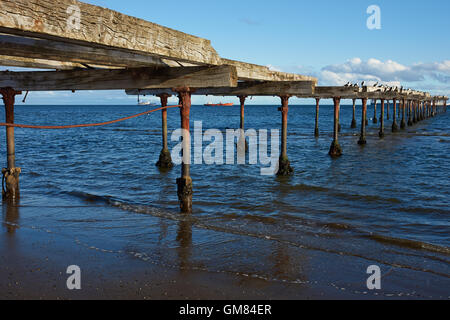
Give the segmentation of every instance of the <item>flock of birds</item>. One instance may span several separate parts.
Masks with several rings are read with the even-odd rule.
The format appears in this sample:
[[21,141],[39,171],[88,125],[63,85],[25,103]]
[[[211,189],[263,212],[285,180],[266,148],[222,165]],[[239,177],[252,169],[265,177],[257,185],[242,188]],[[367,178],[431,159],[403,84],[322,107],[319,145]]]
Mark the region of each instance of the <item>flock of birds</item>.
[[[404,89],[403,86],[399,88],[397,87],[392,87],[381,84],[380,85],[377,81],[376,83],[372,85],[372,87],[376,87],[381,89],[385,89],[386,92],[399,92],[401,93],[405,91],[409,91],[409,89]],[[344,86],[347,87],[359,87],[358,84],[353,84],[350,82],[349,82]],[[361,87],[367,86],[366,85],[364,80],[361,84]]]

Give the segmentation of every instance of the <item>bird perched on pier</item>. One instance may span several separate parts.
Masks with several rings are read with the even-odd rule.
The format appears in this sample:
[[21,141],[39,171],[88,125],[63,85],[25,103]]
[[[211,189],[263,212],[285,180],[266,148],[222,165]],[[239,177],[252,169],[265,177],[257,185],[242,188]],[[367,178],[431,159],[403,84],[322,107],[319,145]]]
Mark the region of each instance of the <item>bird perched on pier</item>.
[[378,82],[376,82],[373,86],[373,87],[377,87],[378,86]]
[[345,87],[349,87],[351,84],[351,82],[348,82],[345,86]]
[[361,84],[361,87],[364,87],[365,86],[365,82],[364,80]]

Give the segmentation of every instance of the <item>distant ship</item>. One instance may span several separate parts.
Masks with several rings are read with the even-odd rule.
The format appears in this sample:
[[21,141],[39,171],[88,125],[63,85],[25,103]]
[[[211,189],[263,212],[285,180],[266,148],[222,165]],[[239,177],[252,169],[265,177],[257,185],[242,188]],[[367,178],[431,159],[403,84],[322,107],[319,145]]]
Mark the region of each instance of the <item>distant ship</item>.
[[141,106],[157,106],[157,104],[155,103],[150,102],[152,101],[142,101],[141,102],[140,97],[138,94],[138,105]]
[[137,103],[139,104],[137,105],[142,106],[157,106],[157,104],[155,103],[153,103],[149,101],[142,101]]
[[208,104],[204,104],[204,106],[210,106],[214,107],[219,106],[234,106],[234,104],[232,103],[218,103],[220,104],[206,103]]

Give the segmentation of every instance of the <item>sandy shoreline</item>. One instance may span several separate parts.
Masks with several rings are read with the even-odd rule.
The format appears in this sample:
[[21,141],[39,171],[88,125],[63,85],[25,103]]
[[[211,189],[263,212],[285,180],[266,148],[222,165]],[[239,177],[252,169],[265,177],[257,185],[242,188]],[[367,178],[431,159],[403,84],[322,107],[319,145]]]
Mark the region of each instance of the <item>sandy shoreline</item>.
[[[272,283],[261,280],[223,274],[209,273],[201,271],[165,269],[154,264],[145,263],[128,255],[104,252],[76,244],[72,241],[50,233],[21,230],[25,239],[28,235],[28,240],[18,243],[13,239],[14,235],[3,233],[4,239],[0,252],[0,299],[140,299],[175,300],[192,299],[219,300],[224,299],[297,299],[323,298],[322,294],[312,292],[309,288],[303,289],[298,286]],[[82,289],[70,291],[66,287],[66,281],[68,276],[65,272],[68,265],[67,261],[78,264],[82,271]]]
[[[338,275],[347,282],[352,282],[352,267],[358,268],[358,262],[347,257],[334,261],[335,266],[323,260],[323,265],[315,267],[316,273],[322,272],[320,278],[324,278],[324,282],[294,283],[259,279],[248,276],[179,268],[169,268],[154,261],[144,261],[128,253],[107,252],[103,249],[85,246],[70,238],[49,232],[23,228],[11,233],[3,232],[1,236],[0,255],[0,299],[92,299],[96,300],[109,299],[169,300],[200,299],[204,300],[253,299],[263,300],[324,299],[406,299],[431,298],[448,299],[441,293],[436,291],[436,296],[426,296],[419,294],[402,294],[390,294],[387,290],[379,293],[373,292],[352,290],[336,285],[326,285],[326,278],[332,278]],[[66,268],[73,264],[79,265],[82,273],[82,290],[69,291],[66,287]],[[417,289],[426,283],[439,286],[437,280],[431,277],[417,284]],[[404,286],[405,274],[401,274],[400,280],[394,278],[391,282],[400,287]],[[415,278],[414,273],[408,273],[407,277]],[[345,263],[346,267],[339,267],[339,263]]]

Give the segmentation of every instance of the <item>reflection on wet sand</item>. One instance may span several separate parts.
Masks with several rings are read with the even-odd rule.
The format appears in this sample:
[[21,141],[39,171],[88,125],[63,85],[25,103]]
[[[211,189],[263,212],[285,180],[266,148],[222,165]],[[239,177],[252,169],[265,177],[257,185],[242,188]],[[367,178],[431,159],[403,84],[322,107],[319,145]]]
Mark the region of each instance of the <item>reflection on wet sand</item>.
[[289,255],[288,254],[286,246],[282,244],[276,244],[276,247],[273,253],[271,258],[272,258],[274,264],[273,267],[273,275],[277,278],[284,279],[288,279],[289,277],[291,260]]
[[192,253],[192,222],[188,219],[179,222],[179,224],[176,241],[179,243],[179,247],[177,249],[179,260],[180,271],[187,270],[190,264],[189,261]]
[[307,282],[307,278],[304,271],[306,267],[306,256],[302,255],[296,255],[290,254],[289,249],[287,245],[282,243],[276,243],[270,258],[273,264],[271,276],[276,279],[285,280],[295,281],[299,280],[303,282]]
[[159,221],[160,231],[158,239],[158,245],[161,245],[163,240],[167,238],[168,232],[168,226],[165,220],[164,219],[160,219]]
[[17,228],[18,229],[19,228],[18,224],[20,215],[19,212],[19,202],[17,201],[13,202],[9,202],[5,201],[2,206],[2,214],[4,223],[2,224],[6,227],[7,233],[12,234],[14,234]]

